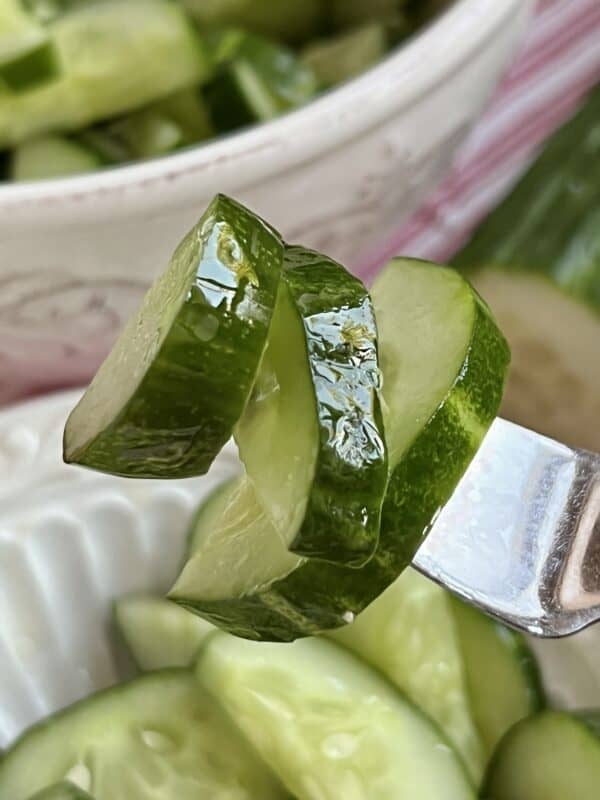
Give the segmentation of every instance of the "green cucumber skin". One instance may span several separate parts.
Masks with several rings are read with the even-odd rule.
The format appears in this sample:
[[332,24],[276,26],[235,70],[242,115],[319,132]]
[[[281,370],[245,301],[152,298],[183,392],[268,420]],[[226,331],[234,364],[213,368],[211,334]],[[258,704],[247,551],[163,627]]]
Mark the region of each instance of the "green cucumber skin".
[[[117,417],[78,453],[69,448],[69,421],[65,430],[64,460],[123,477],[167,478],[196,476],[206,473],[215,457],[229,438],[250,394],[266,343],[280,278],[283,259],[283,244],[278,234],[258,217],[231,199],[218,194],[200,222],[181,243],[173,257],[174,261],[199,259],[193,283],[167,337],[136,391]],[[203,252],[202,231],[208,228],[215,231],[224,227],[228,232],[229,247],[240,251],[242,260],[252,264],[246,272],[235,259],[230,266],[223,258],[229,254],[219,251],[219,262]],[[205,330],[214,331],[214,338],[206,341]]]
[[262,120],[256,113],[255,109],[249,104],[236,76],[237,64],[231,63],[220,68],[216,76],[202,88],[202,97],[209,110],[211,122],[216,130],[223,133],[250,126],[260,121],[266,121],[266,117]]
[[0,64],[0,79],[4,81],[10,90],[16,93],[30,90],[53,80],[60,75],[61,69],[53,41],[45,41],[33,50],[24,53],[17,59],[6,64]]
[[510,271],[533,271],[546,276],[569,294],[600,312],[600,84],[590,95],[580,111],[549,140],[531,167],[508,196],[482,223],[469,243],[453,260],[453,265],[468,274],[484,268],[497,266]]
[[182,0],[184,6],[200,25],[202,29],[227,26],[238,26],[254,33],[294,43],[305,40],[317,31],[323,18],[322,0],[226,0]]
[[61,782],[39,792],[30,798],[30,800],[93,800],[92,796],[80,788],[69,782]]
[[363,284],[335,262],[313,251],[295,246],[286,248],[283,276],[303,325],[319,423],[319,451],[313,484],[301,530],[288,549],[297,554],[357,567],[363,565],[373,554],[378,543],[382,504],[387,482],[388,463],[379,393],[381,380],[378,363],[377,330],[372,301]]
[[[374,557],[359,571],[315,560],[301,561],[294,571],[252,595],[215,601],[192,600],[172,594],[172,599],[221,628],[243,638],[286,642],[346,625],[389,586],[410,563],[429,530],[437,513],[446,503],[476,453],[482,437],[495,417],[502,397],[504,377],[510,358],[508,348],[482,300],[475,298],[476,308],[471,343],[465,356],[463,369],[457,379],[450,399],[438,408],[423,431],[415,439],[391,474],[383,506],[379,545]],[[472,432],[465,429],[465,415],[474,423]]]
[[[222,133],[270,119],[285,111],[306,103],[318,92],[318,82],[311,68],[306,64],[288,47],[270,41],[259,36],[243,32],[227,31],[216,37],[215,42],[222,41],[227,47],[227,56],[223,55],[218,45],[213,46],[218,61],[216,75],[202,87],[202,93],[215,129]],[[250,71],[266,102],[260,107],[252,102],[244,88],[242,71]]]
[[[575,800],[596,800],[600,783],[600,711],[584,711],[570,712],[551,710],[544,710],[519,722],[510,729],[501,740],[489,765],[480,796],[482,800],[566,800],[571,797]],[[530,793],[525,789],[515,795],[515,788],[511,776],[517,774],[513,768],[506,769],[506,763],[511,757],[511,750],[520,737],[531,731],[542,737],[549,727],[551,729],[550,752],[543,754],[553,759],[553,765],[547,765],[546,759],[540,759],[530,738],[526,753],[527,762],[526,769],[533,774],[526,777],[530,789],[533,775],[540,775],[540,785]],[[571,737],[577,737],[578,741],[574,751],[591,771],[589,776],[582,775],[579,769],[561,761],[563,755]],[[550,766],[555,774],[549,789],[543,775]]]

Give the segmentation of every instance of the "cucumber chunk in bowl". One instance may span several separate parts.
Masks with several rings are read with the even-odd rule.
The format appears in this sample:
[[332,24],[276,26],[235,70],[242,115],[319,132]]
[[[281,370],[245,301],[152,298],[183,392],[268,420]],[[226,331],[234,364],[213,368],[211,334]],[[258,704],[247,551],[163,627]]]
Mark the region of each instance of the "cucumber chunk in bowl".
[[167,670],[147,674],[131,682],[99,693],[48,719],[26,732],[0,760],[0,797],[12,800],[27,800],[34,793],[63,779],[75,784],[98,800],[195,800],[201,797],[247,800],[283,800],[288,796],[273,775],[237,732],[234,726],[207,693],[202,691],[193,674],[187,670]]
[[199,657],[197,671],[200,682],[219,699],[260,754],[298,800],[338,800],[344,798],[359,800],[395,800],[413,798],[421,800],[474,800],[475,794],[461,762],[434,724],[378,674],[348,652],[322,638],[306,639],[290,644],[251,643],[218,632],[208,640]]
[[597,712],[576,714],[554,711],[544,711],[520,722],[509,731],[501,742],[491,764],[482,795],[485,800],[575,800],[596,800],[600,783],[600,717]]

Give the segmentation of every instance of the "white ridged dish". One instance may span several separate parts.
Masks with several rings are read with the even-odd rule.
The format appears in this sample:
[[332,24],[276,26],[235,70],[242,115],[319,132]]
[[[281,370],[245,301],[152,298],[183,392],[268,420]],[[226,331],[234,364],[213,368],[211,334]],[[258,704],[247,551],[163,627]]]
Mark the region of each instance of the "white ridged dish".
[[[23,729],[49,713],[101,687],[109,685],[125,674],[126,666],[110,625],[111,600],[118,595],[139,590],[164,591],[176,575],[182,554],[187,523],[196,502],[239,468],[233,448],[225,450],[207,478],[175,482],[125,481],[61,464],[61,434],[66,417],[79,393],[68,392],[36,400],[0,412],[0,749],[10,743]],[[552,697],[563,706],[600,706],[600,628],[560,642],[536,642]]]

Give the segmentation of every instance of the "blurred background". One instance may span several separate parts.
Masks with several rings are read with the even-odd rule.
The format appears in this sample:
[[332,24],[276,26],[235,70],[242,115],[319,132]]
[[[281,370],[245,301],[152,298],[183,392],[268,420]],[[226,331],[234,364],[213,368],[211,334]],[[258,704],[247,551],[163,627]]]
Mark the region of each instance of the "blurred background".
[[[287,238],[320,248],[343,261],[369,282],[388,258],[398,253],[446,262],[460,249],[477,226],[515,184],[549,136],[571,116],[600,77],[600,3],[596,0],[540,0],[536,4],[512,0],[459,0],[453,3],[433,3],[416,31],[393,32],[401,44],[379,64],[294,112],[166,157],[77,176],[34,181],[25,169],[25,181],[0,183],[0,404],[27,396],[89,380],[152,279],[163,268],[180,236],[188,229],[216,190],[234,194],[279,227]],[[547,432],[599,449],[598,434],[586,437],[550,420]],[[586,428],[600,406],[597,368],[585,388],[590,399],[584,414]],[[123,121],[117,127],[91,128],[95,135],[124,143]],[[323,65],[321,53],[312,46],[309,63]],[[587,295],[599,292],[597,270]],[[13,172],[19,168],[17,150],[10,151]],[[597,333],[596,319],[585,321],[586,331]],[[382,51],[366,53],[365,68]],[[42,171],[57,162],[58,155],[45,161]],[[585,240],[595,263],[594,240]],[[536,408],[526,410],[524,421],[536,416]],[[500,319],[511,339],[510,320]],[[345,75],[352,75],[358,65],[350,64]],[[339,50],[333,50],[333,64],[339,63]],[[40,163],[28,153],[27,165]],[[590,370],[588,360],[578,370]]]

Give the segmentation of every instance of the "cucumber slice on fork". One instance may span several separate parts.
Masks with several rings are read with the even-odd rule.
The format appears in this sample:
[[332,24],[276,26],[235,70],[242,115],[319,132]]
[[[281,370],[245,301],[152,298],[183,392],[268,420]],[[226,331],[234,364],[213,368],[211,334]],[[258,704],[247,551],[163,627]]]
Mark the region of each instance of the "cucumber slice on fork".
[[283,258],[283,245],[279,235],[258,217],[234,201],[219,195],[177,249],[166,273],[152,286],[137,314],[128,323],[118,341],[67,422],[64,443],[64,460],[103,471],[130,477],[169,478],[203,475],[232,433],[251,392],[266,343],[277,294]]

